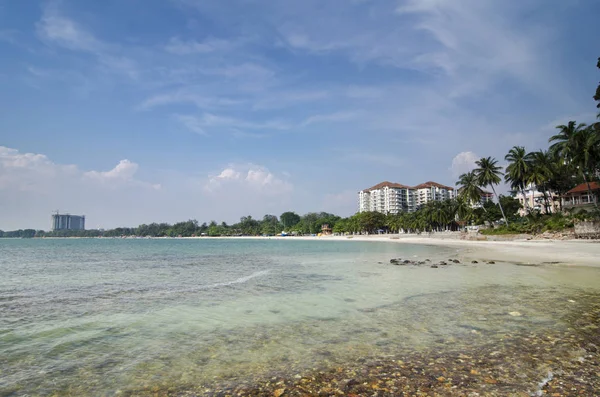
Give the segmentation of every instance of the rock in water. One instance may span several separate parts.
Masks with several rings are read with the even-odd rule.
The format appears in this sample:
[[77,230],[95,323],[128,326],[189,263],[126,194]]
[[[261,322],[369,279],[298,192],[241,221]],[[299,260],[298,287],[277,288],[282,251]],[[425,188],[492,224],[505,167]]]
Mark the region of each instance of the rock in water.
[[514,312],[511,312],[508,314],[514,317],[519,317],[523,315],[521,313],[517,311],[512,311]]
[[440,267],[436,265],[432,265],[431,268],[438,268]]
[[470,263],[476,264],[479,262],[475,260],[474,260]]
[[489,261],[488,264],[495,264],[495,261]]

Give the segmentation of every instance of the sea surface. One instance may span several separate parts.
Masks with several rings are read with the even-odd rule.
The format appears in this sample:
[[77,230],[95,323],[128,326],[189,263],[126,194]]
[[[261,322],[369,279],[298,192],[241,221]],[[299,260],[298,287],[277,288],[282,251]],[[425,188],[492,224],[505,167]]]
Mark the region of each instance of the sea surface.
[[526,266],[511,264],[462,263],[444,267],[389,265],[390,258],[437,261],[461,256],[456,248],[355,241],[309,241],[293,240],[194,239],[0,239],[0,396],[110,396],[133,391],[183,387],[216,382],[240,383],[277,373],[292,376],[306,369],[335,366],[366,356],[383,356],[405,351],[477,344],[515,331],[559,328],[569,326],[562,320],[581,293],[600,290],[600,271],[596,268],[559,267],[554,265]]

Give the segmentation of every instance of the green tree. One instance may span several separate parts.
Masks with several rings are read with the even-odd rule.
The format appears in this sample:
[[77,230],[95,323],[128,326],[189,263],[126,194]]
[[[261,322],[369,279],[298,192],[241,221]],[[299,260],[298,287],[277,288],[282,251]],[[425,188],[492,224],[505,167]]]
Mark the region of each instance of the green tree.
[[292,228],[297,225],[300,221],[300,216],[294,212],[288,212],[281,213],[280,218],[281,222],[283,225],[284,229],[291,228]]
[[571,163],[577,154],[580,138],[579,139],[580,132],[586,129],[586,124],[582,123],[578,124],[574,121],[570,121],[565,125],[560,125],[556,127],[560,132],[548,138],[550,143],[554,142],[549,149],[552,153],[564,158],[567,162]]
[[508,196],[500,195],[499,201],[502,205],[502,207],[507,215],[509,219],[514,220],[518,217],[518,212],[522,207],[518,199]]
[[260,223],[256,220],[251,217],[253,216],[247,216],[240,219],[239,227],[242,234],[246,235],[250,235],[252,236],[260,234]]
[[587,186],[589,196],[593,198],[595,207],[598,208],[597,200],[592,191],[590,183],[592,179],[596,176],[599,168],[598,164],[600,160],[600,139],[598,130],[594,127],[588,127],[582,123],[578,125],[572,120],[566,125],[557,126],[560,132],[550,138],[548,142],[555,142],[550,147],[550,151],[563,158],[566,162],[574,167],[582,177]]
[[279,233],[281,228],[278,218],[274,215],[264,215],[263,219],[261,223],[261,230],[262,234],[269,235],[274,235]]
[[531,154],[531,168],[528,179],[528,182],[536,186],[537,189],[542,192],[544,199],[545,212],[550,214],[550,204],[548,194],[549,188],[548,186],[553,176],[554,165],[553,160],[553,154],[549,151],[540,150]]
[[458,182],[456,182],[456,185],[459,186],[459,195],[465,199],[472,204],[480,203],[483,191],[481,189],[478,177],[474,171],[472,171],[467,173],[460,175]]
[[473,217],[473,209],[471,205],[469,200],[462,196],[458,196],[455,200],[456,204],[456,213],[459,219],[466,222],[470,221]]
[[528,204],[525,198],[525,189],[528,180],[531,167],[531,157],[522,146],[514,146],[505,157],[505,160],[509,163],[506,168],[505,181],[510,184],[511,189],[520,191],[524,199],[525,205],[525,210],[528,214],[529,212]]
[[[501,167],[497,165],[497,160],[490,157],[482,158],[475,163],[479,167],[474,170],[476,176],[478,181],[479,185],[484,187],[491,186],[492,189],[495,196],[498,198],[494,186],[500,183],[502,174]],[[504,213],[501,203],[499,203],[501,213],[505,223],[508,227],[508,221]]]

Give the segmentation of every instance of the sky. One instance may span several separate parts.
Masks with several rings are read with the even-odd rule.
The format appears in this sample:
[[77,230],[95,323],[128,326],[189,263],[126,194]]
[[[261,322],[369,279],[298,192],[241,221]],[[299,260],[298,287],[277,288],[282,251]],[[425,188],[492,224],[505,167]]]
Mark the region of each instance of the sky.
[[288,1],[264,0],[0,0],[0,229],[34,228],[48,230],[52,210],[86,215],[86,228],[105,228],[187,220],[236,222],[242,216],[326,210],[347,217],[358,210],[358,191],[386,180],[413,186],[429,180],[453,186],[459,174],[471,169],[476,158],[493,156],[502,164],[505,153],[516,144],[533,151],[545,148],[555,126],[571,119],[588,123],[596,117],[593,96],[600,74],[595,65],[600,52],[597,27],[600,4],[597,0],[317,0]]

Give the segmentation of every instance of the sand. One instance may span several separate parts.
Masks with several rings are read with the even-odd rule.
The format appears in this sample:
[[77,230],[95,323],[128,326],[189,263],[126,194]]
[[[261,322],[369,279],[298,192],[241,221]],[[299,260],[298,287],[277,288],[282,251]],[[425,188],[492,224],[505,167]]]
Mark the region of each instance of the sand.
[[588,240],[526,240],[504,241],[485,241],[461,240],[458,233],[435,233],[430,236],[402,234],[339,236],[323,236],[283,237],[279,236],[267,237],[226,237],[230,238],[251,239],[294,239],[328,241],[375,241],[402,244],[417,244],[450,247],[456,247],[458,257],[464,260],[479,260],[531,264],[542,264],[568,266],[587,266],[600,267],[600,241]]

